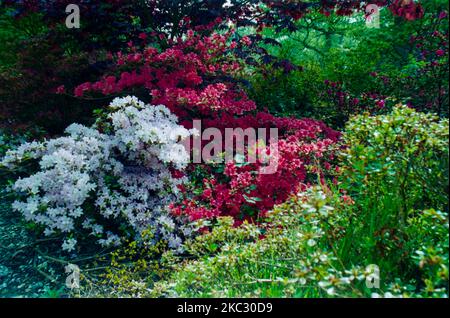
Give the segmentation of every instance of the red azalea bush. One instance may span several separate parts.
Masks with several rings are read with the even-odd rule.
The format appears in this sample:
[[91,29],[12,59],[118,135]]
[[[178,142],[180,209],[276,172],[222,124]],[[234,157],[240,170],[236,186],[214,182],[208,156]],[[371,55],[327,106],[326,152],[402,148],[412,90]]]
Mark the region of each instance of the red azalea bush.
[[266,113],[259,113],[255,116],[249,115],[238,119],[234,122],[222,121],[223,127],[231,127],[242,123],[242,127],[277,127],[283,132],[279,141],[255,150],[247,148],[247,153],[252,150],[265,155],[275,155],[278,159],[277,169],[274,173],[264,174],[260,173],[260,168],[266,166],[262,159],[254,163],[228,162],[224,164],[219,164],[219,169],[206,165],[206,176],[193,192],[202,192],[197,195],[192,196],[190,192],[186,191],[187,198],[180,204],[175,204],[171,207],[176,215],[186,215],[192,220],[222,216],[234,216],[236,224],[240,224],[243,220],[254,221],[260,220],[276,204],[282,203],[295,191],[303,190],[311,184],[323,181],[324,177],[330,173],[334,156],[334,150],[339,134],[318,121],[307,119],[276,118]]
[[[114,56],[117,66],[117,72],[105,76],[97,82],[86,82],[76,87],[74,91],[75,96],[119,94],[133,94],[150,98],[152,104],[164,104],[179,117],[182,124],[187,128],[192,128],[194,119],[202,119],[202,128],[215,127],[223,133],[226,128],[279,128],[279,138],[277,144],[273,143],[255,149],[247,143],[245,153],[258,150],[267,156],[278,155],[278,167],[273,174],[262,174],[257,172],[266,164],[262,160],[252,163],[227,162],[223,164],[192,164],[189,175],[192,181],[191,185],[183,188],[185,199],[181,204],[172,204],[174,214],[187,216],[192,220],[228,215],[233,216],[238,223],[245,219],[255,220],[262,216],[276,204],[283,202],[289,195],[300,188],[305,188],[319,178],[323,178],[327,174],[323,170],[331,169],[333,156],[333,147],[340,134],[321,123],[311,119],[277,118],[266,112],[254,113],[256,106],[247,96],[235,78],[245,71],[242,61],[228,54],[236,45],[231,39],[233,32],[229,32],[223,35],[213,34],[205,38],[189,30],[184,40],[180,40],[170,48],[161,51],[149,46],[142,51],[132,46],[127,54],[118,53]],[[275,146],[278,146],[278,152],[274,153]]]
[[233,32],[224,35],[214,34],[208,37],[197,35],[190,31],[185,40],[180,40],[171,47],[160,52],[155,47],[148,47],[143,50],[132,47],[126,55],[120,52],[114,55],[117,67],[116,74],[110,74],[95,82],[86,82],[74,88],[74,96],[81,97],[89,93],[105,95],[125,93],[130,93],[141,96],[145,99],[151,98],[152,104],[164,104],[182,120],[186,119],[191,120],[194,116],[215,117],[222,113],[240,114],[255,109],[255,104],[248,99],[233,77],[237,77],[243,66],[241,62],[227,53],[234,42],[226,44]]

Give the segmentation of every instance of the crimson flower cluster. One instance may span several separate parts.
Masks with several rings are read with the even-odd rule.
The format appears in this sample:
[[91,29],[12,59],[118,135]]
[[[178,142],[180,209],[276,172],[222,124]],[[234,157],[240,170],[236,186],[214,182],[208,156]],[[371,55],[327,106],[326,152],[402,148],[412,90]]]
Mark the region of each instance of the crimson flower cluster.
[[394,0],[392,4],[388,7],[392,12],[394,15],[402,17],[409,21],[419,19],[423,17],[424,13],[423,7],[418,3],[412,0]]
[[[254,116],[249,115],[238,119],[234,122],[222,121],[222,125],[238,125],[242,123],[245,128],[255,124],[259,127],[272,126],[279,127],[283,133],[277,144],[276,154],[278,159],[278,166],[275,173],[265,174],[259,173],[259,169],[265,165],[260,159],[255,163],[243,163],[229,162],[225,163],[223,173],[210,170],[210,175],[202,180],[203,188],[201,194],[192,197],[188,192],[183,202],[171,206],[173,213],[179,215],[188,216],[190,220],[207,219],[225,215],[234,217],[236,226],[246,220],[251,222],[261,220],[274,205],[282,203],[295,191],[304,190],[314,182],[323,182],[323,178],[331,172],[335,146],[338,139],[339,133],[327,127],[321,122],[309,119],[276,118],[269,114],[260,112]],[[275,151],[274,144],[256,150],[257,155],[270,155]]]
[[153,104],[164,104],[173,112],[183,119],[192,119],[193,112],[201,117],[216,116],[224,112],[239,114],[256,109],[255,103],[247,98],[244,92],[229,78],[238,74],[242,66],[238,61],[227,54],[228,50],[236,44],[233,42],[226,44],[233,32],[224,35],[214,34],[208,37],[203,37],[190,30],[187,34],[187,38],[176,42],[173,46],[161,52],[152,47],[147,47],[142,51],[133,46],[127,54],[118,53],[110,57],[116,60],[118,75],[111,74],[95,82],[86,82],[76,87],[74,91],[75,96],[80,97],[88,93],[99,93],[105,95],[132,92],[137,89],[145,89],[151,96]]

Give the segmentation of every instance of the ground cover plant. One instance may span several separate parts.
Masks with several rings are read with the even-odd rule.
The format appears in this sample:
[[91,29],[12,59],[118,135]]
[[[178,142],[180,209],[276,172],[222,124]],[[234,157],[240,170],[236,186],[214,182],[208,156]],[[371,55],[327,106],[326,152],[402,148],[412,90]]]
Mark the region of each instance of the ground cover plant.
[[[440,0],[346,1],[205,1],[4,1],[0,1],[0,116],[0,296],[55,297],[411,297],[448,297],[448,144],[448,2]],[[66,24],[69,14],[78,14],[80,25],[73,28]],[[65,8],[75,3],[75,13]]]

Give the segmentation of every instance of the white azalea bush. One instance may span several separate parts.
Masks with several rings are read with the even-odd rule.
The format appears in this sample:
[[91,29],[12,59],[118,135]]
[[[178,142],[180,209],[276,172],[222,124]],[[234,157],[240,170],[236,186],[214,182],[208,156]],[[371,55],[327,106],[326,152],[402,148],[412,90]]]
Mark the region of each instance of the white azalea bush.
[[91,234],[103,246],[119,245],[125,235],[139,235],[145,230],[152,229],[155,238],[167,241],[169,247],[176,250],[180,248],[183,236],[189,235],[190,229],[177,223],[166,210],[167,205],[175,199],[179,192],[178,186],[186,181],[184,177],[174,177],[172,171],[185,169],[190,157],[180,142],[195,133],[177,124],[177,118],[163,105],[156,106],[146,105],[135,97],[115,98],[109,107],[109,113],[104,120],[91,127],[73,124],[66,129],[66,136],[41,142],[25,143],[15,150],[7,152],[0,164],[12,169],[25,161],[34,160],[39,163],[39,170],[31,176],[17,180],[12,188],[24,196],[15,201],[12,208],[22,213],[27,221],[31,221],[43,226],[45,235],[62,234],[65,238],[61,248],[66,251],[74,251],[77,240]]

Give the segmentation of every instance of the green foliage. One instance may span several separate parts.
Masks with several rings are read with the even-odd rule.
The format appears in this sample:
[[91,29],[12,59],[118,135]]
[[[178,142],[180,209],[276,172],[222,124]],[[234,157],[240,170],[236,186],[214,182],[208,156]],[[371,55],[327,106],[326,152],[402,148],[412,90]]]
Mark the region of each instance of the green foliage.
[[[398,255],[399,259],[406,258],[413,274],[407,270],[392,276],[382,264],[382,257],[368,261],[365,254],[359,254],[358,249],[353,252],[351,264],[346,264],[339,252],[339,248],[346,234],[352,235],[355,225],[364,220],[354,220],[347,204],[327,191],[327,196],[319,187],[293,197],[285,203],[275,208],[269,215],[270,226],[263,228],[248,224],[238,233],[225,218],[218,226],[218,232],[205,234],[196,243],[202,243],[205,251],[209,248],[211,238],[217,239],[217,233],[228,233],[222,236],[222,247],[215,255],[210,256],[209,250],[203,255],[197,255],[196,260],[181,261],[174,267],[176,271],[165,279],[155,284],[152,290],[147,296],[182,297],[377,297],[381,296],[386,297],[445,297],[448,293],[448,215],[432,210],[428,210],[418,213],[416,217],[410,219],[407,228],[408,233],[416,233],[417,237],[412,237],[406,244],[413,254]],[[368,264],[379,265],[381,278],[380,288],[368,288],[365,282],[371,272]],[[245,242],[242,238],[258,231],[264,232],[264,238],[251,242]],[[352,236],[355,248],[365,244],[356,236]],[[395,243],[396,237],[385,237],[387,241]],[[431,237],[425,233],[433,230],[435,234]]]
[[[307,203],[295,196],[288,202],[274,209],[271,215],[273,227],[267,230],[264,238],[251,243],[244,243],[238,239],[231,243],[224,239],[225,246],[216,255],[199,257],[195,260],[182,262],[173,268],[177,270],[165,280],[156,283],[151,291],[145,296],[185,297],[379,297],[380,293],[383,297],[448,297],[448,219],[441,213],[439,222],[421,223],[421,228],[412,225],[407,229],[411,232],[437,230],[440,234],[431,242],[413,238],[408,244],[416,253],[397,257],[407,257],[408,264],[415,273],[411,274],[408,270],[394,277],[381,265],[381,288],[369,289],[364,283],[370,272],[366,265],[370,264],[363,254],[354,253],[352,260],[353,266],[344,264],[337,249],[340,242],[339,234],[352,233],[354,222],[343,206],[339,204],[339,210],[325,204],[334,201],[319,191],[310,191]],[[418,218],[427,218],[431,214],[437,214],[432,210],[426,210]],[[224,221],[222,231],[234,231]],[[332,226],[348,222],[349,228]],[[355,245],[364,245],[354,237]],[[397,237],[385,238],[395,243]],[[378,265],[382,258],[372,260]],[[205,239],[205,249],[209,246]]]
[[[333,14],[329,17],[312,13],[297,22],[298,31],[267,29],[263,34],[270,37],[276,37],[281,46],[266,45],[266,49],[276,57],[288,60],[301,69],[285,74],[268,66],[249,75],[250,86],[249,93],[261,108],[267,107],[273,113],[297,116],[309,116],[323,120],[334,127],[343,127],[348,117],[374,107],[379,99],[387,102],[388,107],[376,110],[386,113],[395,103],[409,103],[422,111],[436,112],[442,117],[448,116],[448,56],[446,47],[448,42],[448,18],[438,18],[440,13],[448,11],[448,2],[438,0],[424,2],[425,18],[412,21],[393,16],[389,9],[381,9],[380,14],[380,28],[368,28],[362,15],[354,15],[350,17],[340,17]],[[325,80],[339,84],[339,89],[331,90],[329,86],[323,84]],[[341,100],[358,100],[357,104],[352,104],[343,112],[343,105],[349,102]],[[442,52],[440,56],[435,55],[439,48]]]
[[[429,270],[417,267],[417,251],[423,255],[435,252],[424,252],[434,247],[441,258],[435,263],[448,268],[448,257],[441,256],[448,252],[448,200],[448,119],[440,120],[434,115],[420,113],[404,106],[396,106],[390,114],[377,116],[360,115],[352,118],[347,124],[344,139],[347,148],[343,152],[340,179],[338,190],[351,198],[352,204],[347,205],[343,212],[345,222],[334,224],[335,228],[346,228],[345,234],[335,244],[339,257],[346,266],[354,263],[356,259],[361,258],[378,265],[388,279],[393,280],[397,277],[412,279],[420,272]],[[424,274],[442,279],[442,272],[434,266],[433,273]],[[429,278],[420,277],[417,287]],[[429,210],[430,206],[437,210]],[[428,292],[423,295],[431,296]],[[442,287],[442,283],[435,283]]]
[[56,289],[46,288],[44,294],[40,297],[45,298],[60,298],[64,293],[65,286],[63,286],[58,289]]
[[159,241],[154,244],[147,243],[153,239],[152,231],[144,231],[140,240],[132,240],[120,248],[111,253],[111,263],[106,269],[105,273],[101,276],[100,282],[101,288],[96,292],[101,294],[96,296],[108,294],[109,297],[143,297],[148,291],[148,287],[153,285],[153,282],[158,280],[168,273],[170,261],[169,252],[163,259],[161,256],[163,252],[167,250],[167,243],[163,241]]
[[[266,228],[259,228],[255,225],[246,224],[239,231],[232,227],[230,220],[223,219],[212,233],[205,234],[195,242],[193,251],[198,255],[199,243],[203,243],[203,248],[207,253],[193,261],[180,262],[176,267],[176,272],[168,279],[155,284],[151,296],[188,297],[316,297],[351,294],[351,290],[360,285],[365,276],[364,269],[356,268],[346,272],[336,269],[332,249],[325,247],[322,243],[326,238],[321,224],[336,211],[325,204],[329,201],[321,191],[309,191],[307,195],[295,196],[288,202],[274,209],[269,215],[270,225]],[[209,256],[210,240],[217,241],[218,233],[222,233],[222,246],[216,255]],[[254,242],[245,242],[245,238],[259,231],[265,234]],[[355,294],[362,294],[355,289]]]
[[[423,209],[429,207],[442,208],[447,205],[448,179],[448,148],[449,128],[448,119],[439,120],[436,116],[429,114],[423,114],[405,106],[396,106],[389,115],[371,116],[365,114],[354,117],[347,123],[343,139],[347,147],[342,156],[343,164],[343,186],[350,191],[355,190],[351,194],[357,201],[361,202],[369,200],[375,204],[373,208],[385,209],[385,207],[377,204],[382,200],[393,200],[400,205],[396,208],[401,214],[395,215],[396,221],[405,222],[410,209]],[[388,207],[394,202],[384,201]]]
[[426,296],[433,297],[440,296],[448,292],[449,272],[448,274],[449,260],[449,225],[448,214],[432,209],[419,212],[417,215],[409,220],[409,225],[407,229],[408,236],[415,239],[416,245],[411,247],[416,249],[412,257],[422,276],[422,282],[425,290],[424,292]]
[[[255,225],[245,222],[239,227],[234,227],[234,219],[231,217],[220,217],[217,221],[211,231],[204,235],[201,235],[185,243],[186,251],[191,255],[198,257],[204,257],[216,254],[224,248],[226,249],[231,244],[243,244],[257,240],[261,232]],[[199,221],[197,225],[198,226],[202,227],[206,225],[204,221]]]
[[32,14],[22,19],[16,19],[9,14],[8,10],[0,9],[0,43],[3,43],[0,47],[0,71],[11,66],[16,62],[18,57],[17,53],[21,48],[21,42],[34,36],[39,36],[46,32],[46,27],[42,20],[41,15],[37,13]]
[[313,117],[318,110],[319,94],[318,94],[323,83],[323,76],[317,63],[312,63],[304,65],[302,69],[293,71],[287,74],[280,70],[268,68],[262,73],[259,72],[255,73],[251,80],[252,85],[249,91],[250,96],[257,104],[268,108],[271,113],[282,116],[285,115],[291,115],[307,117]]

